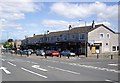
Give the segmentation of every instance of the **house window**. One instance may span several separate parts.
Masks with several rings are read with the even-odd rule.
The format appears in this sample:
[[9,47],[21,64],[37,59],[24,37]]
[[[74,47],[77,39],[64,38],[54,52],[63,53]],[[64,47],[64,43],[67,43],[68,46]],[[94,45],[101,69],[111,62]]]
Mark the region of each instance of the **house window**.
[[119,46],[117,46],[117,51],[119,51]]
[[71,36],[74,38],[74,35]]
[[110,38],[110,35],[111,34],[107,33],[107,38]]
[[59,37],[57,37],[57,41],[59,41]]
[[116,51],[116,46],[113,46],[112,49],[112,51]]
[[100,33],[100,38],[104,38],[104,34],[102,33]]
[[108,45],[108,43],[105,44]]
[[85,33],[81,33],[80,35],[80,39],[85,39]]

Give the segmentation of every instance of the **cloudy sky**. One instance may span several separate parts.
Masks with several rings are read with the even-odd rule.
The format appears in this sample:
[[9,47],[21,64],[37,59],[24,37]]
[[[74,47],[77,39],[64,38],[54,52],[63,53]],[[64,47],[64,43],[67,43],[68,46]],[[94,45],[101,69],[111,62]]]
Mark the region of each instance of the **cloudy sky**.
[[92,2],[34,2],[30,0],[25,1],[27,2],[1,2],[0,5],[0,26],[1,40],[5,40],[9,38],[16,39],[24,39],[26,35],[27,36],[31,36],[34,34],[44,34],[48,29],[51,33],[53,31],[57,31],[64,30],[68,29],[68,25],[72,24],[72,27],[80,26],[84,26],[86,20],[87,25],[91,25],[92,21],[95,20],[95,24],[104,24],[112,29],[112,30],[117,31],[118,27],[118,3],[116,2],[98,2],[100,1]]

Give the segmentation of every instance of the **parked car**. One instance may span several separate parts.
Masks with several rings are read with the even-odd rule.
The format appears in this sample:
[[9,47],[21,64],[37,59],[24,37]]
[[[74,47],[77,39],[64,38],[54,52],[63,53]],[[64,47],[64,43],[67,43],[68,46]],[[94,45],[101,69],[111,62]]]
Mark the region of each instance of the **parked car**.
[[31,53],[35,52],[31,49],[27,49],[30,51],[31,51]]
[[11,54],[15,53],[15,50],[9,50]]
[[76,54],[75,53],[68,50],[64,50],[66,51],[62,51],[60,54],[63,56],[75,56]]
[[45,55],[48,56],[55,56],[59,57],[60,53],[58,51],[52,50],[47,50],[46,52],[45,50]]
[[45,54],[44,50],[36,50],[36,55],[38,56],[39,55],[44,56]]
[[33,53],[29,50],[23,50],[23,52],[22,53],[26,55],[29,54],[27,55],[31,55]]

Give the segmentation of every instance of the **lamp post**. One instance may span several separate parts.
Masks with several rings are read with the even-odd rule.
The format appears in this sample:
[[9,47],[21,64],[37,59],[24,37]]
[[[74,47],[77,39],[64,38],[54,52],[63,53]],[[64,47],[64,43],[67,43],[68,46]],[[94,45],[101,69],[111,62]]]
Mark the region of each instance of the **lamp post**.
[[26,44],[27,56],[29,56],[28,51],[28,40],[27,36],[25,36],[26,42]]
[[80,19],[79,21],[84,21],[85,23],[84,31],[85,29],[84,34],[85,32],[85,39],[84,37],[85,41],[84,40],[85,44],[85,55],[87,58],[87,36],[86,25],[86,21]]

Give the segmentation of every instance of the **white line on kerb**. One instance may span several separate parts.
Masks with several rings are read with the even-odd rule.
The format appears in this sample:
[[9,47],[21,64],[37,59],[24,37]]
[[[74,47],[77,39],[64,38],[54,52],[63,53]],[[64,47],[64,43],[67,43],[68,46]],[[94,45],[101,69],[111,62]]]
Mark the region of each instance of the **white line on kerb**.
[[44,78],[47,78],[47,76],[42,75],[29,70],[24,68],[20,68],[23,70],[36,75]]
[[104,81],[111,82],[113,81],[107,79]]
[[74,74],[79,74],[81,73],[73,72],[75,71],[65,70],[60,68],[49,66],[48,67],[50,68],[59,70],[67,72]]
[[7,63],[11,65],[13,66],[17,66],[16,65],[10,62]]

